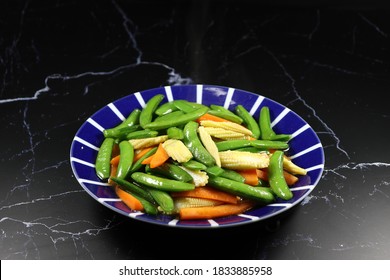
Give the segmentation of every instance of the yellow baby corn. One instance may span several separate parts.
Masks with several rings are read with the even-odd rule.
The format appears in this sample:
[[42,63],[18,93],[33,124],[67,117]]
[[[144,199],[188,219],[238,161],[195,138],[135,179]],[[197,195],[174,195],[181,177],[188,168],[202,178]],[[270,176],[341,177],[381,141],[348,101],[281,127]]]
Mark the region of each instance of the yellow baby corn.
[[239,170],[248,169],[255,169],[264,168],[268,167],[269,163],[269,156],[265,153],[254,153],[243,151],[232,151],[230,150],[228,151],[219,152],[220,157],[221,161],[221,166],[226,168]]
[[295,164],[289,159],[285,156],[283,159],[283,168],[288,172],[292,174],[299,175],[306,175],[307,173],[308,172],[304,169],[300,167]]
[[133,145],[134,149],[138,149],[145,148],[157,145],[160,143],[161,143],[168,139],[168,135],[163,135],[154,137],[147,138],[135,139],[127,140]]
[[200,122],[200,125],[207,127],[213,127],[222,128],[233,131],[245,134],[246,135],[253,136],[252,132],[250,130],[243,126],[236,123],[230,122],[220,122],[208,120],[204,120]]
[[204,128],[212,137],[224,140],[243,139],[251,140],[251,136],[245,134],[222,128],[212,127],[204,127]]
[[206,206],[214,206],[222,204],[222,202],[218,201],[200,198],[183,197],[179,197],[174,199],[175,210],[179,210],[183,208],[203,207]]
[[175,139],[168,139],[162,144],[164,149],[170,157],[180,163],[189,161],[193,156],[189,149],[186,147],[182,141]]
[[207,185],[208,181],[209,178],[207,173],[203,171],[199,170],[192,170],[183,166],[180,166],[180,169],[181,168],[187,172],[193,179],[193,184],[194,182],[195,187],[201,187]]
[[201,126],[199,126],[198,130],[200,139],[202,142],[207,151],[208,151],[215,160],[217,166],[221,167],[221,161],[220,161],[218,149],[215,143],[210,135],[205,129],[205,127]]

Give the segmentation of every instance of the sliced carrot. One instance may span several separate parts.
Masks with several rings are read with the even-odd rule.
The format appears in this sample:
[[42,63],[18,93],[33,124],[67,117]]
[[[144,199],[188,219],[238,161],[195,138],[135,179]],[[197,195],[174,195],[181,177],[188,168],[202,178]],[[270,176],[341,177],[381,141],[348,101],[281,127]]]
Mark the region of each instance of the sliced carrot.
[[160,143],[156,151],[151,160],[150,165],[151,168],[155,168],[161,165],[169,159],[169,156],[163,147],[162,143]]
[[[299,179],[298,177],[286,171],[283,171],[284,177],[286,181],[287,185],[291,186],[292,185],[296,183]],[[258,178],[259,178],[265,181],[268,181],[268,171],[264,169],[257,169],[257,174]]]
[[[116,177],[117,173],[117,171],[118,165],[115,165],[111,164],[110,175],[110,177]],[[108,184],[113,187],[116,185],[115,182],[113,182],[109,177],[108,182]]]
[[203,186],[205,187],[198,187],[193,190],[177,192],[172,192],[171,195],[173,197],[184,197],[201,198],[214,200],[232,204],[237,204],[238,200],[236,196],[207,186]]
[[118,166],[120,158],[120,155],[116,155],[118,156],[113,157],[110,162],[111,166],[112,165]]
[[118,144],[114,144],[112,151],[112,158],[113,158],[120,154],[119,146]]
[[257,169],[246,169],[244,170],[236,170],[238,173],[242,175],[245,179],[244,183],[250,185],[254,186],[258,185],[258,178],[259,180],[257,173]]
[[209,114],[210,113],[207,113],[203,115],[196,120],[198,122],[205,120],[208,120],[220,122],[228,122],[230,121],[223,118]]
[[290,186],[294,184],[298,181],[299,178],[296,176],[286,171],[284,171],[283,173],[287,184],[288,185]]
[[145,165],[150,164],[153,158],[154,154],[150,156],[143,160],[141,163]]
[[248,210],[253,207],[255,203],[251,201],[247,201],[237,204],[226,204],[215,206],[198,207],[188,208],[184,208],[180,209],[179,214],[181,220],[198,219],[210,219],[227,216],[239,214],[244,212]]
[[121,189],[120,187],[116,186],[115,189],[115,191],[119,198],[131,209],[137,211],[143,211],[144,209],[143,205],[142,204],[139,200],[129,193]]
[[256,171],[258,178],[264,180],[264,181],[268,181],[268,175],[267,170],[263,169],[257,169]]
[[139,149],[136,151],[135,152],[133,160],[133,162],[135,162],[141,158],[143,156],[154,147],[146,147],[148,148]]

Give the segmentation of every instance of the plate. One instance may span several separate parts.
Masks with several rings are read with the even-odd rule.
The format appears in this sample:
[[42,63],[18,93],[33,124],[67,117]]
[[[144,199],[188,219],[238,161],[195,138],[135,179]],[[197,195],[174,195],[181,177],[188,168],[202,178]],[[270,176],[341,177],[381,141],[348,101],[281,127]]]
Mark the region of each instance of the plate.
[[[296,113],[281,104],[261,95],[236,88],[213,85],[205,85],[195,84],[160,87],[134,93],[112,102],[102,108],[86,120],[78,130],[72,142],[70,152],[70,162],[75,177],[84,190],[97,201],[118,213],[139,221],[165,226],[189,228],[201,228],[237,226],[260,221],[283,213],[299,203],[313,191],[320,179],[324,169],[324,154],[323,147],[317,135],[308,123]],[[259,117],[261,107],[268,106],[270,110],[273,129],[277,133],[291,134],[290,147],[288,154],[295,164],[304,168],[308,171],[306,176],[301,176],[296,184],[290,188],[295,196],[289,201],[277,200],[271,204],[250,210],[242,214],[209,220],[201,220],[181,221],[169,215],[160,215],[154,216],[131,210],[123,203],[118,198],[113,190],[106,183],[101,181],[95,174],[94,165],[98,150],[104,138],[103,129],[114,127],[121,122],[136,108],[143,108],[149,99],[157,94],[165,94],[165,99],[161,102],[167,102],[178,99],[182,99],[207,105],[214,104],[223,106],[228,109],[233,111],[236,105],[242,104],[255,118]]]

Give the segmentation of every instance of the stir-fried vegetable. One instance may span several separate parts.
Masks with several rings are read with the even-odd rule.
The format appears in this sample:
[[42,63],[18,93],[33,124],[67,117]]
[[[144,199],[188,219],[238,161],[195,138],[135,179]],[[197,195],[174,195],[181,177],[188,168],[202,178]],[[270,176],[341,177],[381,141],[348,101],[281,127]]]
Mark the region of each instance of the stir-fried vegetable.
[[175,216],[181,219],[206,219],[220,217],[242,213],[256,206],[272,203],[278,199],[289,200],[294,198],[290,188],[299,180],[299,176],[306,175],[306,170],[291,161],[287,154],[291,137],[287,134],[276,134],[271,125],[271,113],[268,107],[262,106],[260,113],[260,118],[256,120],[242,105],[237,105],[233,112],[221,106],[215,105],[207,106],[184,100],[177,100],[161,104],[164,96],[156,95],[149,100],[142,109],[135,109],[121,124],[103,131],[105,138],[98,152],[96,160],[96,174],[102,180],[107,180],[120,199],[133,211],[141,211],[153,215],[161,213]]

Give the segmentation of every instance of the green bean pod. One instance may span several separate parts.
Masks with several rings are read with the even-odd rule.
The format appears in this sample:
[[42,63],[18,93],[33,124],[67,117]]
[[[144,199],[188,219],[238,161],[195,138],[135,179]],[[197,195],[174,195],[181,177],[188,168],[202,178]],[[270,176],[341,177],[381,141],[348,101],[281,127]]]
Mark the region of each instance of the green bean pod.
[[152,215],[157,215],[159,212],[157,206],[153,203],[149,201],[138,195],[134,194],[131,194],[140,201],[144,209],[145,213]]
[[156,152],[157,148],[158,147],[154,147],[139,159],[135,162],[133,164],[129,172],[130,173],[132,173],[139,170],[142,166],[143,167],[142,161],[148,157],[152,155]]
[[122,123],[115,127],[113,128],[116,129],[122,128],[124,127],[131,126],[135,125],[139,123],[139,118],[141,111],[140,109],[134,109],[130,114]]
[[163,211],[169,213],[173,212],[174,208],[175,208],[173,199],[169,193],[161,190],[150,188],[148,190],[153,197],[157,204],[161,207]]
[[285,142],[281,141],[261,140],[249,140],[242,139],[238,140],[227,140],[216,143],[218,150],[221,151],[234,150],[247,147],[255,147],[255,148],[267,150],[272,149],[284,150],[288,148],[290,146]]
[[110,177],[111,180],[116,183],[119,187],[133,195],[137,195],[150,202],[154,203],[154,199],[152,195],[146,190],[124,179],[122,179],[115,177]]
[[162,116],[178,110],[179,109],[175,106],[174,101],[170,101],[172,102],[167,102],[161,105],[155,110],[155,114],[159,116]]
[[261,202],[262,203],[268,204],[273,202],[275,198],[271,191],[269,192],[262,189],[256,188],[247,184],[231,180],[226,178],[220,177],[214,177],[210,176],[209,179],[208,184],[213,187],[239,196]]
[[208,108],[200,108],[195,110],[188,113],[186,113],[182,116],[175,119],[169,120],[156,120],[152,122],[145,125],[143,129],[159,130],[166,129],[173,126],[177,126],[184,125],[191,121],[194,121],[203,115],[208,111]]
[[155,168],[148,168],[146,171],[156,175],[161,175],[168,178],[183,182],[191,182],[193,179],[191,175],[183,169],[181,168],[177,165],[170,163],[165,163]]
[[268,150],[264,148],[262,149],[263,148],[258,148],[251,146],[247,147],[246,147],[235,149],[238,151],[244,151],[254,153],[267,152]]
[[183,166],[189,169],[194,170],[203,170],[207,169],[207,166],[202,163],[199,162],[195,160],[189,160],[189,161],[181,163]]
[[269,107],[265,106],[261,108],[259,121],[259,125],[261,133],[261,139],[266,140],[287,141],[290,140],[291,136],[287,134],[276,134],[272,128],[271,124]]
[[171,127],[167,129],[167,134],[169,139],[173,139],[182,140],[184,139],[184,133],[182,129],[175,127]]
[[113,138],[121,140],[126,139],[126,136],[130,133],[135,131],[139,129],[141,127],[138,125],[135,125],[131,126],[126,126],[118,128],[105,129],[103,132],[104,136],[107,138]]
[[175,100],[174,103],[175,106],[180,110],[186,113],[193,112],[191,111],[197,110],[203,108],[207,108],[208,111],[208,107],[202,104],[197,103],[188,101],[186,100]]
[[170,179],[168,179],[157,176],[151,174],[147,174],[142,172],[134,172],[131,176],[131,178],[139,184],[165,191],[171,192],[180,191],[193,190],[195,187],[195,185],[190,183],[182,182]]
[[97,176],[102,180],[105,180],[109,178],[111,168],[110,163],[115,139],[111,138],[105,138],[102,143],[102,144],[99,149],[95,162],[95,168]]
[[198,136],[197,131],[199,125],[197,122],[191,121],[185,125],[183,132],[184,132],[184,137],[183,141],[184,143],[191,152],[195,159],[199,161],[209,167],[215,165],[216,163],[214,158],[207,150],[203,145],[200,140]]
[[147,129],[146,129],[144,130],[140,130],[132,132],[126,135],[126,139],[128,140],[133,139],[139,139],[153,137],[155,137],[159,134],[157,133],[159,132]]
[[157,117],[153,120],[156,121],[169,121],[174,120],[179,117],[183,116],[185,113],[182,111],[173,111],[173,112],[160,116]]
[[222,118],[236,123],[241,124],[243,121],[243,119],[239,116],[235,114],[229,110],[222,106],[218,105],[212,105],[214,104],[210,105],[211,110],[208,111],[208,113]]
[[238,116],[242,118],[244,123],[251,132],[252,130],[253,137],[257,139],[259,139],[261,134],[259,125],[258,124],[258,123],[252,115],[241,105],[237,105],[235,109],[236,112]]
[[120,157],[119,164],[118,162],[117,174],[116,176],[120,179],[125,179],[128,175],[131,169],[134,157],[134,149],[132,145],[129,141],[124,140],[119,143]]
[[140,124],[142,128],[146,129],[146,127],[145,126],[151,122],[153,118],[153,115],[155,111],[161,102],[164,98],[164,95],[162,94],[158,94],[154,96],[146,103],[145,107],[141,110],[141,111],[139,119],[140,120]]
[[243,183],[245,182],[245,179],[242,175],[235,171],[230,169],[223,169],[223,173],[219,176],[221,177],[229,179],[235,181]]
[[287,200],[292,199],[293,195],[290,189],[285,180],[283,173],[283,159],[284,153],[281,151],[275,151],[270,158],[270,162],[268,168],[268,177],[270,186],[275,195],[283,200]]
[[208,175],[212,176],[217,177],[223,174],[224,173],[224,169],[216,165],[209,167],[205,170]]

